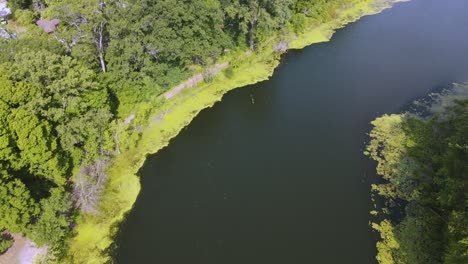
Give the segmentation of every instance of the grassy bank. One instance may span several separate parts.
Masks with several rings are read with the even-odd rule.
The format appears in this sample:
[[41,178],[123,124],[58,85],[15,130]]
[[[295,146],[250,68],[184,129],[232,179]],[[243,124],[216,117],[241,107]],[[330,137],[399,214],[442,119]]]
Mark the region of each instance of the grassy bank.
[[[145,112],[144,116],[136,117],[146,119],[145,125],[139,128],[137,141],[131,137],[122,143],[122,152],[114,158],[113,165],[108,169],[109,181],[100,208],[101,213],[97,215],[82,215],[76,229],[77,235],[72,239],[68,255],[70,262],[77,263],[104,263],[110,259],[106,251],[112,243],[112,236],[116,232],[118,223],[123,220],[125,213],[131,210],[141,188],[137,172],[145,161],[147,155],[155,153],[169,144],[170,139],[176,136],[183,128],[187,126],[200,111],[213,105],[220,100],[225,93],[233,89],[266,80],[272,75],[279,62],[280,56],[273,51],[273,44],[280,38],[272,38],[268,43],[258,49],[258,52],[251,54],[239,51],[240,56],[233,60],[228,59],[231,63],[230,68],[218,74],[209,82],[202,82],[197,87],[184,90],[169,100],[157,97],[137,107],[136,113]],[[337,18],[330,22],[319,26],[312,26],[299,36],[288,36],[289,49],[299,49],[312,44],[330,40],[335,30],[366,15],[375,14],[402,0],[368,0],[340,12]]]

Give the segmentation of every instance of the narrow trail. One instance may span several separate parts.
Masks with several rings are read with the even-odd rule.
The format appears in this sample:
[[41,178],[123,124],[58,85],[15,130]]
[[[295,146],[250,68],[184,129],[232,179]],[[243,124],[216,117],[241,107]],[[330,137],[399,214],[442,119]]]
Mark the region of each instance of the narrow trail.
[[216,75],[220,71],[229,66],[229,61],[228,61],[221,64],[217,64],[211,68],[207,70],[207,72],[198,74],[190,78],[184,82],[165,93],[164,92],[164,97],[165,99],[169,99],[178,94],[184,89],[186,88],[190,88],[195,86],[199,83],[204,80],[205,76],[206,73],[210,74],[212,76]]
[[13,234],[14,243],[4,254],[0,255],[0,264],[32,264],[37,257],[44,256],[47,252],[47,247],[45,246],[38,248],[35,243],[28,239],[18,234]]

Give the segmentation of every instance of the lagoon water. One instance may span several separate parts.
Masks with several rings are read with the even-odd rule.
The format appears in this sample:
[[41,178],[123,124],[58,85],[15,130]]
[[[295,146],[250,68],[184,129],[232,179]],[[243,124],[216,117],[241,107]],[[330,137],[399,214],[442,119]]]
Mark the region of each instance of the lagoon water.
[[377,237],[370,228],[370,184],[376,179],[374,164],[362,155],[370,121],[381,114],[398,112],[413,100],[441,86],[468,80],[468,0],[412,0],[373,16],[365,17],[337,32],[330,42],[311,46],[303,50],[287,52],[271,80],[229,92],[214,108],[205,110],[166,148],[149,158],[140,172],[142,189],[134,208],[121,228],[114,253],[115,263],[208,264],[297,264],[303,263],[332,264],[360,264],[375,263],[375,244]]

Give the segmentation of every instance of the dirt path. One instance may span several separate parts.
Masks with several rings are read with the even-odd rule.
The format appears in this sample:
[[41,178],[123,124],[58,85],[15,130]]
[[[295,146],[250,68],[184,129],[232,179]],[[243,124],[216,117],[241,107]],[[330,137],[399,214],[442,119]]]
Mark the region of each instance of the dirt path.
[[0,256],[0,264],[32,264],[36,256],[44,256],[47,252],[47,247],[43,246],[44,247],[39,248],[30,240],[20,235],[15,234],[13,237],[15,241],[12,247],[9,248],[4,254]]
[[[183,89],[188,88],[194,87],[204,79],[204,74],[202,73],[203,74],[198,74],[192,77],[186,81],[177,86],[164,94],[165,99],[169,99],[181,92]],[[209,74],[213,76],[217,74],[220,71],[225,68],[229,65],[229,62],[225,62],[221,64],[217,64],[208,70]]]

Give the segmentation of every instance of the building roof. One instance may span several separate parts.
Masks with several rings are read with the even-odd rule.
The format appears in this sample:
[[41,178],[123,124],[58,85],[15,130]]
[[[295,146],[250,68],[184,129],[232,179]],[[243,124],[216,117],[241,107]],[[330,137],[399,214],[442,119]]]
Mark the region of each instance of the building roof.
[[42,28],[46,33],[50,33],[55,31],[57,27],[60,22],[60,20],[58,19],[53,19],[49,21],[49,20],[40,19],[35,23]]
[[4,38],[6,39],[10,38],[10,34],[6,31],[6,29],[0,27],[0,38]]
[[11,14],[11,9],[7,7],[7,3],[0,0],[0,18],[3,18]]
[[9,32],[4,28],[0,26],[0,39],[6,39],[15,38],[18,36],[14,33],[11,33]]

